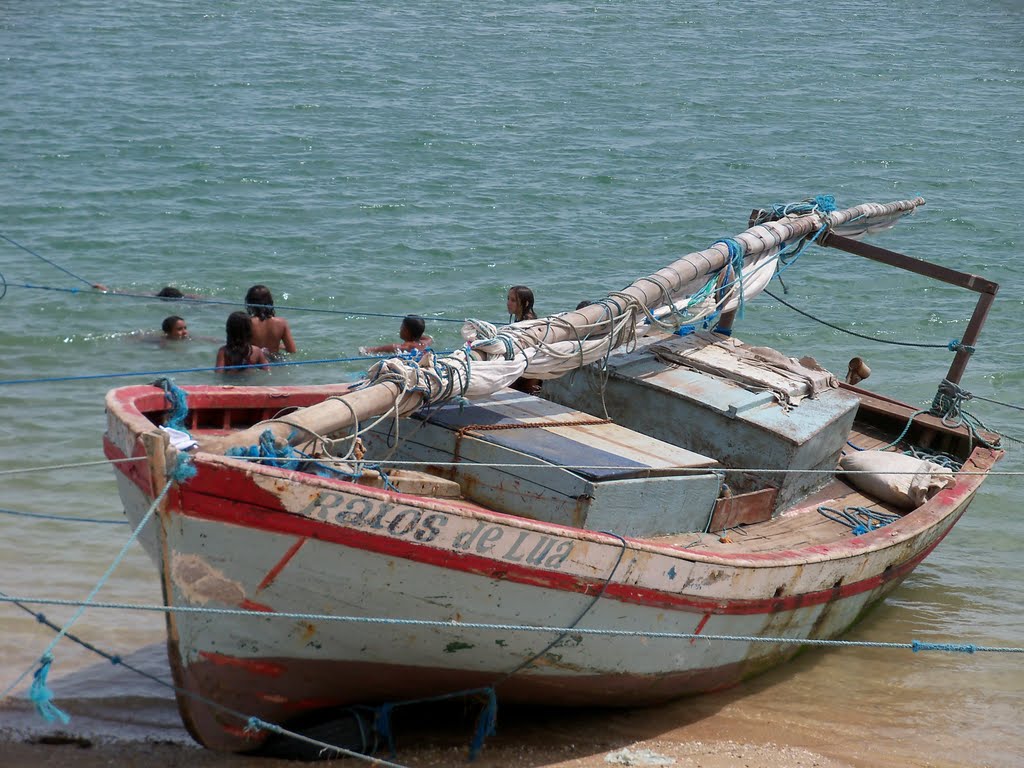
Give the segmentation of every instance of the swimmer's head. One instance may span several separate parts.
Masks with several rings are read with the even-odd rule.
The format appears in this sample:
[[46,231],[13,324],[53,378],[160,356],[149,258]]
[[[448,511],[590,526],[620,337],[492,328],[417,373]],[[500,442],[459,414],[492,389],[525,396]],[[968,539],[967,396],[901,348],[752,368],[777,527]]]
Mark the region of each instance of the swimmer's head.
[[403,341],[418,341],[422,336],[425,331],[425,322],[421,317],[410,315],[404,318],[401,325],[399,334]]
[[159,291],[155,296],[165,299],[180,299],[184,297],[184,294],[178,289],[171,286],[166,286]]
[[166,338],[172,340],[184,340],[189,337],[187,325],[186,321],[180,316],[169,316],[162,322],[162,330]]
[[534,310],[534,295],[531,289],[526,286],[521,285],[517,285],[510,288],[507,295],[507,309],[510,315],[514,316],[517,321],[536,318]]
[[265,320],[275,315],[274,304],[271,292],[265,285],[258,284],[251,287],[247,292],[245,298],[246,309],[249,315],[261,320]]

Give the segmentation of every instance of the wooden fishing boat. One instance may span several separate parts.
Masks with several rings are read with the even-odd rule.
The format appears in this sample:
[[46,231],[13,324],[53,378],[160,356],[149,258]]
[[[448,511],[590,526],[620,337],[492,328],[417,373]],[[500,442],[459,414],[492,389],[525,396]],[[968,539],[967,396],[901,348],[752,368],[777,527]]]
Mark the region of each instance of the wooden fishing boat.
[[[183,721],[198,742],[216,750],[244,751],[259,747],[268,734],[245,729],[248,716],[286,725],[312,713],[492,688],[501,700],[576,705],[648,704],[730,686],[795,654],[801,645],[777,639],[835,638],[901,582],[950,531],[1001,454],[995,437],[943,419],[942,404],[958,381],[996,289],[994,284],[848,240],[846,234],[890,225],[923,200],[843,210],[766,211],[737,239],[688,256],[596,306],[484,335],[459,359],[383,362],[357,387],[186,387],[176,394],[152,385],[111,390],[104,449],[114,468],[127,515],[136,525],[156,509],[140,538],[160,570],[167,607],[168,647]],[[657,327],[666,307],[732,269],[748,271],[788,246],[810,238],[977,290],[982,298],[931,414],[851,384],[841,384],[809,360],[794,360],[718,332],[670,333]],[[878,471],[843,471],[844,454],[893,444],[955,459],[952,471],[914,465],[912,490],[889,492],[884,481],[903,480],[900,453],[865,451],[898,461]],[[543,399],[506,388],[527,366],[547,379]],[[175,424],[199,444],[175,449],[166,430],[176,404],[187,415]],[[198,473],[189,480],[173,480],[183,454]],[[366,417],[392,411],[367,428]]]

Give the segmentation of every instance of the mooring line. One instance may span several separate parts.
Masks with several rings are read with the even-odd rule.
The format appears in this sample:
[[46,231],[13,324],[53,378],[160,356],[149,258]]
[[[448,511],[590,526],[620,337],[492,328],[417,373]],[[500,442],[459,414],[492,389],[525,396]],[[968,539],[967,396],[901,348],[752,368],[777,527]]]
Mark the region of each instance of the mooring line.
[[78,275],[47,258],[7,236],[0,232],[0,238],[36,257],[74,278],[92,287],[94,283]]
[[54,465],[46,465],[6,470],[0,470],[0,476],[4,476],[60,469],[68,469],[104,465],[102,466],[134,462],[143,461],[148,461],[148,457],[143,456],[137,457],[130,457],[119,459],[113,459]]
[[[517,632],[566,633],[597,636],[716,641],[849,647],[919,650],[942,650],[972,653],[992,652],[1007,653],[1024,653],[1024,647],[997,647],[968,644],[935,644],[916,640],[903,643],[891,642],[738,635],[715,635],[675,632],[652,632],[595,628],[566,627],[394,618],[284,612],[271,612],[224,608],[209,608],[197,606],[168,606],[164,605],[90,602],[87,607],[102,609],[133,610],[147,612],[244,616],[262,620],[277,619],[339,622],[343,623],[441,628],[465,630],[470,629]],[[19,602],[27,604],[77,606],[87,604],[82,601],[18,596],[14,597],[0,597],[0,602]]]
[[[78,609],[62,628],[39,657],[40,668],[36,674],[36,681],[39,685],[42,704],[52,706],[49,702],[50,696],[45,686],[46,673],[52,661],[51,652],[67,632],[92,604],[92,600],[106,582],[123,559],[143,528],[155,512],[174,482],[172,477],[152,503],[146,514],[135,528],[110,566],[83,601],[77,601]],[[32,670],[30,666],[0,694],[0,701],[6,699],[10,693]],[[58,714],[60,711],[53,708]],[[29,601],[19,600],[24,603]]]
[[36,513],[0,508],[0,514],[61,521],[70,522],[101,524],[126,525],[129,521],[123,520],[99,519]]

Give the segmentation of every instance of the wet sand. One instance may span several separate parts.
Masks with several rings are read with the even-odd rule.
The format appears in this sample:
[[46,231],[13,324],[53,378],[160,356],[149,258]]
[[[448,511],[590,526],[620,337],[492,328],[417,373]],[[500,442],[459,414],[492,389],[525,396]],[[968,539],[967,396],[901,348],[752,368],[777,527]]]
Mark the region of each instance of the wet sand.
[[[468,745],[474,726],[472,713],[435,712],[427,721],[401,723],[395,719],[396,754],[392,757],[383,749],[376,756],[393,764],[415,768],[469,765],[479,768],[596,768],[671,765],[686,768],[969,768],[989,765],[981,755],[940,754],[929,733],[909,741],[897,734],[878,733],[845,716],[824,732],[810,723],[784,722],[772,716],[763,716],[727,692],[658,708],[619,711],[595,710],[569,712],[507,709],[499,717],[498,730],[475,761],[468,763]],[[61,737],[57,728],[51,735],[9,739],[0,745],[1,763],[8,768],[75,765],[81,768],[162,766],[166,768],[278,768],[300,764],[277,758],[215,753],[185,742],[114,742],[104,739]],[[370,761],[346,759],[345,766],[371,765]]]

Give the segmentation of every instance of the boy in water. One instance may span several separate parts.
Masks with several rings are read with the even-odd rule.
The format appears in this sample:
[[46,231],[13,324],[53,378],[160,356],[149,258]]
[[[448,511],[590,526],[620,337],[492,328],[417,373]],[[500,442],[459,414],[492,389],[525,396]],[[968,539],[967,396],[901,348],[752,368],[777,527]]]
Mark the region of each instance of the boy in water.
[[245,297],[246,309],[251,318],[252,342],[265,350],[268,355],[277,356],[283,350],[294,355],[297,349],[287,320],[276,316],[272,294],[265,285],[254,285],[248,291]]
[[431,345],[433,339],[425,334],[425,321],[417,316],[409,315],[404,318],[401,324],[399,332],[401,342],[372,347],[360,347],[359,351],[363,354],[389,354],[398,352],[423,351]]

